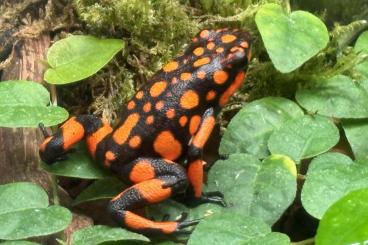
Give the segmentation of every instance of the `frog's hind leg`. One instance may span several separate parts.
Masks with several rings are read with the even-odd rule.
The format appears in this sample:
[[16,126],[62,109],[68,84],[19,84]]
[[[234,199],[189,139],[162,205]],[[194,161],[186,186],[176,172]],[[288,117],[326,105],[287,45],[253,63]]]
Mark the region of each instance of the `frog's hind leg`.
[[114,219],[121,225],[131,230],[142,233],[159,233],[170,234],[181,230],[186,227],[197,224],[198,220],[188,221],[174,221],[156,222],[143,217],[134,213],[134,210],[152,204],[160,202],[185,191],[188,185],[188,181],[185,170],[178,164],[168,160],[156,158],[139,158],[124,167],[119,174],[134,185],[127,189],[111,200],[109,207],[109,211]]

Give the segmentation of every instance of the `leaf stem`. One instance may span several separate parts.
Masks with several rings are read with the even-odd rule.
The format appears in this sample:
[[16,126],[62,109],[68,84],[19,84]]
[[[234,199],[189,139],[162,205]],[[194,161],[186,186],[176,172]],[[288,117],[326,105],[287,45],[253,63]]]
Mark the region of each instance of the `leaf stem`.
[[58,195],[58,191],[57,176],[52,174],[51,173],[51,178],[52,184],[51,182],[52,187],[52,191],[53,203],[54,205],[58,205],[60,204]]
[[291,13],[290,0],[283,0],[282,2],[282,6],[284,10],[287,14],[290,14]]
[[315,242],[315,238],[314,237],[304,240],[296,242],[289,243],[292,245],[311,245],[315,243],[314,240]]

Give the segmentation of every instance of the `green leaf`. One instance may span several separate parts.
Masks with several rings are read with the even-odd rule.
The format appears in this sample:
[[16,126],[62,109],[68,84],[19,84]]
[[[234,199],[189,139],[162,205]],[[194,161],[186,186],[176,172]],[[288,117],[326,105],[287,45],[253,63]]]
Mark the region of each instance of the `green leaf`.
[[335,145],[339,139],[339,132],[336,126],[329,120],[323,117],[315,115],[316,116],[307,116],[306,116],[288,121],[281,126],[281,128],[273,132],[269,139],[268,144],[271,153],[276,154],[282,154],[290,156],[292,159],[298,163],[303,159],[309,158],[320,154],[327,151]]
[[270,225],[274,224],[280,217],[287,207],[291,204],[295,197],[296,191],[296,167],[294,162],[288,157],[279,155],[271,155],[262,162],[258,161],[254,156],[243,154],[233,154],[226,160],[220,160],[215,163],[208,175],[208,190],[213,191],[221,191],[225,196],[225,200],[232,205],[232,209],[235,209],[244,214],[254,217],[258,217],[266,223]]
[[311,13],[303,11],[296,11],[289,14],[284,11],[280,5],[274,4],[266,4],[260,8],[256,15],[256,23],[261,35],[267,51],[276,69],[284,73],[290,72],[296,69],[316,54],[326,46],[329,40],[328,30],[322,21]]
[[51,106],[47,107],[43,106],[28,106],[25,105],[21,106],[12,106],[14,107],[6,106],[0,106],[0,127],[38,127],[39,123],[43,123],[45,127],[56,125],[64,121],[68,118],[68,112],[63,108],[55,106]]
[[268,97],[254,101],[244,106],[232,119],[224,135],[221,140],[219,151],[220,154],[243,153],[248,153],[256,156],[259,158],[263,158],[269,155],[267,144],[269,137],[274,130],[277,129],[287,120],[303,116],[303,112],[297,104],[290,100],[280,97]]
[[102,199],[109,199],[115,196],[124,190],[127,186],[119,180],[115,178],[103,178],[105,179],[97,180],[81,192],[74,201],[73,204],[76,205],[84,202]]
[[51,206],[47,208],[35,208],[12,212],[5,213],[0,215],[0,239],[7,240],[11,240],[22,239],[37,236],[41,236],[55,233],[61,231],[67,227],[72,220],[72,216],[69,210],[65,208],[58,206]]
[[46,88],[37,82],[21,80],[13,80],[9,81],[4,81],[0,83],[0,106],[6,106],[10,107],[15,106],[22,106],[26,105],[31,106],[44,106],[48,105],[50,101],[49,94]]
[[44,79],[48,82],[54,84],[66,84],[81,80],[94,74],[104,66],[124,47],[124,43],[122,40],[114,39],[101,39],[90,36],[75,35],[77,36],[69,36],[69,37],[56,42],[54,44],[48,51],[47,58],[50,68],[45,72]]
[[316,238],[316,244],[320,245],[341,244],[365,244],[368,239],[368,189],[362,189],[351,192],[339,200],[330,207],[324,215],[318,227]]
[[352,119],[348,120],[342,120],[342,126],[344,130],[347,139],[349,143],[354,154],[356,160],[368,160],[368,144],[366,143],[366,139],[368,139],[368,119]]
[[368,173],[368,165],[355,163],[348,156],[338,153],[326,153],[320,156],[319,156],[312,161],[309,167],[301,195],[301,199],[304,207],[308,213],[319,219],[323,216],[326,211],[332,204],[343,196],[350,192],[350,191],[368,187],[368,181],[367,177]]
[[58,124],[62,122],[68,118],[68,112],[63,108],[55,106],[47,106],[49,103],[49,93],[43,86],[37,83],[29,81],[6,81],[0,83],[0,127],[38,127],[39,123],[42,123],[46,126],[50,126]]
[[366,106],[368,103],[368,80],[358,82],[354,82],[351,78],[343,75],[338,75],[326,80],[319,80],[312,83],[308,84],[308,88],[304,88],[296,92],[296,99],[301,106],[311,112],[316,112],[322,115],[339,118],[364,118],[368,117],[368,107]]
[[94,162],[87,152],[85,146],[81,145],[75,147],[76,151],[68,154],[68,158],[65,160],[56,162],[51,165],[48,165],[44,163],[41,165],[43,169],[55,175],[60,176],[72,177],[84,179],[102,179],[111,175],[109,172],[103,169]]
[[[368,56],[368,31],[365,31],[360,35],[355,44],[355,48],[354,46],[355,51],[360,52],[365,52]],[[358,71],[368,79],[368,61],[366,61],[358,65],[354,68]]]
[[39,186],[35,184],[27,182],[20,182],[16,183],[8,184],[4,185],[0,185],[0,215],[5,213],[18,211],[26,209],[35,208],[44,208],[48,206],[48,197],[44,190]]
[[106,226],[100,225],[91,226],[86,228],[81,229],[73,233],[72,238],[72,245],[90,245],[99,244],[104,242],[113,241],[132,240],[147,241],[148,243],[149,239],[142,235],[128,231],[124,229],[120,228],[114,228]]
[[285,235],[280,233],[272,232],[270,227],[269,227],[264,223],[257,219],[252,217],[248,217],[243,214],[234,215],[233,213],[224,213],[215,215],[205,219],[199,223],[188,241],[188,245],[218,244],[247,245],[247,244],[252,245],[257,244],[268,245],[266,244],[272,245],[276,244],[281,245],[291,244],[289,238]]
[[1,242],[0,244],[3,245],[40,245],[37,243],[26,241],[7,241],[5,242]]

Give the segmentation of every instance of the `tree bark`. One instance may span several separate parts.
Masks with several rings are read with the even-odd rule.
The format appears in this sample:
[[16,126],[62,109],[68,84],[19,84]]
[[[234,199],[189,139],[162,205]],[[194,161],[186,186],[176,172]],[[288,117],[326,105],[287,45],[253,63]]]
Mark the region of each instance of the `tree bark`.
[[[43,138],[40,130],[33,128],[0,128],[0,184],[23,181],[28,181],[36,183],[40,185],[50,194],[52,189],[50,176],[44,171],[39,168],[39,163],[38,146]],[[3,71],[1,81],[10,80],[29,80],[41,83],[43,80],[43,75],[45,68],[41,61],[46,59],[46,51],[50,44],[50,38],[46,33],[34,39],[26,39],[17,52],[11,64]]]

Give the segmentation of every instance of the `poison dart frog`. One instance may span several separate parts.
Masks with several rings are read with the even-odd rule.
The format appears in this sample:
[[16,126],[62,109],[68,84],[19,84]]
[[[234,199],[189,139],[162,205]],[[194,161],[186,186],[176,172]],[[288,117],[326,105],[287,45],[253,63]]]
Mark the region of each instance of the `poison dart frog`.
[[108,209],[114,220],[124,227],[140,233],[154,232],[168,234],[177,232],[187,227],[197,224],[198,220],[181,220],[156,222],[135,213],[136,209],[159,202],[185,192],[190,193],[192,199],[199,203],[210,202],[222,205],[226,204],[220,192],[202,193],[203,171],[202,150],[215,126],[215,118],[219,111],[228,101],[231,96],[242,84],[250,58],[251,37],[249,33],[236,29],[219,29],[217,30],[203,30],[196,35],[183,54],[169,62],[144,85],[127,104],[121,115],[116,127],[112,128],[104,121],[92,115],[80,115],[72,117],[65,122],[54,135],[46,137],[40,148],[41,159],[48,164],[58,161],[78,141],[85,139],[90,153],[95,160],[110,170],[130,186],[111,200]]

